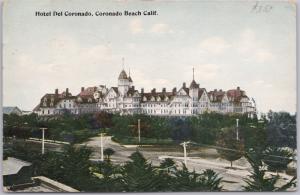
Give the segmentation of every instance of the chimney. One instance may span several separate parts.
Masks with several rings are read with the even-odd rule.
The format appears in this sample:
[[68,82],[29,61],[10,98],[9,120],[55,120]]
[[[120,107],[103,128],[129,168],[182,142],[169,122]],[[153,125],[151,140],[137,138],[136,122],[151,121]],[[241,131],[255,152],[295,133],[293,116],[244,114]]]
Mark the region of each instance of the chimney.
[[222,92],[222,89],[220,89],[219,92]]
[[151,93],[155,94],[156,92],[156,88],[153,88],[151,91]]
[[240,87],[238,85],[237,90],[240,91]]
[[183,88],[186,88],[186,84],[187,83],[183,82]]
[[84,87],[81,87],[81,92],[85,91],[84,90]]
[[58,89],[55,89],[55,95],[58,96]]
[[135,90],[135,86],[132,86],[132,90],[134,91]]
[[162,92],[165,93],[166,93],[166,88],[162,88]]
[[70,95],[69,94],[69,90],[70,89],[66,88],[66,96]]
[[176,87],[174,87],[172,91],[172,92],[174,95],[177,91]]
[[217,89],[214,89],[214,92],[217,92]]
[[141,94],[144,94],[144,88],[141,88]]

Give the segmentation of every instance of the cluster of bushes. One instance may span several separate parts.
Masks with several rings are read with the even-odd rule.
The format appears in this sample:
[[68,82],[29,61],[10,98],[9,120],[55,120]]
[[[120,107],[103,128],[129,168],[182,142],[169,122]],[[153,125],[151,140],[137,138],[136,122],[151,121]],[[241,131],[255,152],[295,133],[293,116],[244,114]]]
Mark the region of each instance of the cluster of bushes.
[[213,170],[205,170],[201,173],[190,172],[183,164],[183,169],[178,169],[173,160],[167,159],[158,166],[153,165],[145,159],[139,151],[132,153],[129,161],[122,165],[115,165],[111,163],[110,156],[115,152],[111,149],[105,150],[105,161],[96,163],[92,163],[89,159],[91,152],[90,148],[82,147],[76,147],[69,145],[61,152],[48,152],[43,155],[36,151],[30,150],[23,146],[14,147],[10,152],[8,156],[13,156],[33,163],[34,176],[43,175],[73,187],[81,191],[90,192],[143,192],[176,191],[218,191],[222,190],[221,179]]
[[111,114],[103,112],[93,114],[77,115],[73,115],[67,114],[59,116],[45,117],[39,117],[34,114],[22,116],[12,115],[4,115],[4,136],[10,137],[15,136],[19,138],[37,137],[41,137],[40,127],[47,127],[46,138],[55,140],[81,142],[92,136],[96,136],[100,129],[106,128],[107,132],[116,138],[115,140],[125,144],[136,144],[138,135],[138,120],[140,120],[141,138],[146,144],[177,143],[184,140],[188,140],[203,144],[216,145],[223,128],[235,128],[236,119],[239,119],[239,132],[244,143],[245,149],[260,147],[272,146],[296,148],[296,116],[285,112],[274,112],[270,111],[267,115],[263,115],[260,121],[255,117],[251,118],[246,115],[227,115],[216,113],[205,113],[200,115],[182,118],[178,117],[164,117],[141,115],[127,115]]
[[[157,166],[152,165],[152,163],[146,160],[142,154],[138,151],[132,153],[129,157],[130,160],[121,165],[116,165],[111,163],[110,156],[115,153],[111,148],[104,151],[105,157],[105,161],[94,163],[89,160],[91,153],[90,148],[70,145],[66,146],[62,152],[48,152],[43,155],[36,151],[28,149],[25,145],[21,146],[14,146],[12,150],[6,155],[16,157],[33,163],[33,176],[43,175],[50,178],[68,185],[83,192],[168,192],[172,191],[176,192],[211,191],[223,191],[222,185],[223,179],[216,173],[212,170],[208,169],[199,172],[189,171],[184,164],[178,165],[171,159],[166,159]],[[279,175],[266,176],[265,171],[262,167],[262,156],[254,151],[245,155],[251,165],[253,170],[250,176],[244,179],[246,185],[242,187],[246,191],[284,191],[296,185],[295,177],[283,185],[278,185]]]
[[100,128],[105,128],[111,126],[111,121],[112,115],[108,113],[102,112],[101,113],[80,115],[71,115],[67,114],[63,115],[46,117],[39,117],[35,114],[20,116],[12,114],[10,115],[4,115],[4,137],[13,137],[19,138],[26,139],[30,137],[41,138],[42,134],[40,127],[46,127],[47,129],[45,132],[45,138],[48,139],[63,141],[78,143],[86,140],[91,137],[95,136],[100,133]]

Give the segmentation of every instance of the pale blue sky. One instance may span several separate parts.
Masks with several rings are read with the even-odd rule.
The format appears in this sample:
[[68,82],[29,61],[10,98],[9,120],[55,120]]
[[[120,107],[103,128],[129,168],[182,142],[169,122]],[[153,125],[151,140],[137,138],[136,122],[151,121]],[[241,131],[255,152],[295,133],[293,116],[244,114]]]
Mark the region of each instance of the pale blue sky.
[[[251,11],[256,1],[188,1],[182,2],[142,1],[107,1],[63,0],[57,1],[41,0],[13,0],[6,2],[4,12],[4,82],[4,105],[11,106],[15,105],[26,110],[32,110],[38,103],[43,94],[53,92],[56,87],[61,91],[68,87],[74,96],[80,91],[81,85],[86,87],[105,84],[109,87],[117,85],[117,77],[122,67],[122,57],[125,57],[125,70],[131,69],[131,74],[136,88],[144,87],[147,92],[154,87],[159,91],[163,86],[170,90],[174,87],[179,88],[184,81],[189,85],[192,78],[192,67],[195,67],[195,80],[208,90],[219,89],[227,90],[239,86],[246,91],[248,96],[253,97],[257,101],[259,112],[265,112],[269,110],[296,112],[296,15],[295,8],[292,4],[281,2],[261,2],[259,6],[272,6],[271,11],[258,13]],[[157,16],[86,17],[35,17],[35,11],[55,11],[93,11],[155,10],[159,12]]]

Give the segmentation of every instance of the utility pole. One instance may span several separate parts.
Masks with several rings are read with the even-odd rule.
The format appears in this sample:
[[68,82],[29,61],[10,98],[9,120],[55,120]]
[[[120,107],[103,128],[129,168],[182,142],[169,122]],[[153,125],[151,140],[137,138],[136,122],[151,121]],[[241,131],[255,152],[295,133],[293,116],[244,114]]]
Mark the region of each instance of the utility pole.
[[187,156],[186,147],[189,142],[185,142],[185,140],[181,145],[183,146],[184,152],[184,163],[186,167],[187,165]]
[[100,134],[100,145],[101,157],[101,161],[105,160],[104,159],[104,158],[103,155],[104,157],[103,152],[103,137],[101,132]]
[[138,140],[140,144],[141,135],[140,126],[140,119],[138,119]]
[[45,130],[48,128],[40,128],[42,131],[42,154],[46,153],[45,152],[44,141],[45,143]]
[[238,130],[239,126],[239,119],[236,119],[236,139],[238,142],[239,138],[239,128]]
[[186,146],[186,142],[183,142],[184,154],[184,162],[187,167],[187,159]]

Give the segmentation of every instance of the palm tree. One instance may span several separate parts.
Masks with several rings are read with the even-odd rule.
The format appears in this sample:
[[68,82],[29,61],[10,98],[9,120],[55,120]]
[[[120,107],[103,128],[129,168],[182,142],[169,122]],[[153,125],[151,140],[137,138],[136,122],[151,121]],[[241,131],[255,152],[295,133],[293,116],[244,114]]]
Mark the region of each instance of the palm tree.
[[160,168],[163,169],[167,170],[167,174],[168,172],[169,174],[170,170],[176,170],[175,162],[170,158],[166,158],[163,162],[160,163]]
[[205,170],[201,173],[196,173],[195,170],[193,172],[189,172],[185,164],[182,164],[183,166],[182,170],[178,170],[175,175],[176,179],[174,185],[174,191],[220,191],[222,190],[222,186],[220,185],[222,181],[222,178],[219,178],[217,174],[212,170]]
[[267,164],[268,168],[268,170],[273,171],[279,171],[286,170],[289,163],[292,162],[293,153],[285,149],[280,148],[276,147],[269,147],[264,151],[264,155],[263,162]]
[[296,185],[295,181],[297,177],[293,177],[288,183],[284,185],[279,187],[275,186],[275,185],[280,178],[281,177],[277,174],[267,178],[265,175],[266,170],[263,168],[262,159],[262,154],[258,154],[253,151],[254,152],[246,154],[245,156],[250,164],[253,170],[248,178],[244,179],[247,185],[243,186],[244,190],[247,191],[285,191],[289,188]]
[[128,162],[123,166],[122,174],[122,178],[124,189],[124,191],[131,192],[153,192],[157,191],[162,188],[160,187],[161,186],[160,179],[156,173],[151,163],[149,163],[139,151],[135,151],[129,158],[132,160]]

